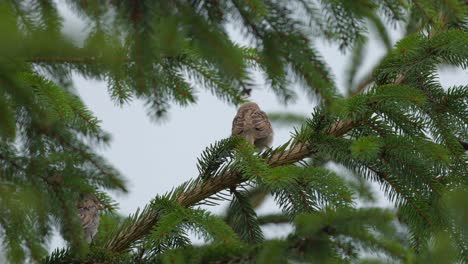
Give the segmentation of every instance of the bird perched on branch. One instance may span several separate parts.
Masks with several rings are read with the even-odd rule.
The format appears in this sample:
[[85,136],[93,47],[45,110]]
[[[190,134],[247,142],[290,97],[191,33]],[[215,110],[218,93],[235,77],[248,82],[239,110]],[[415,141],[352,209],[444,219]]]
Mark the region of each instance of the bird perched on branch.
[[260,150],[271,146],[273,139],[273,131],[269,120],[265,112],[262,111],[256,103],[251,102],[244,104],[239,108],[237,113],[233,121],[232,128],[232,136],[238,135],[243,137],[251,144]]
[[86,194],[82,200],[78,202],[77,207],[79,211],[79,216],[81,220],[83,229],[85,236],[86,242],[90,242],[96,234],[98,229],[99,223],[100,218],[99,213],[100,210],[104,209],[104,207],[100,201],[99,201],[95,195],[91,194]]

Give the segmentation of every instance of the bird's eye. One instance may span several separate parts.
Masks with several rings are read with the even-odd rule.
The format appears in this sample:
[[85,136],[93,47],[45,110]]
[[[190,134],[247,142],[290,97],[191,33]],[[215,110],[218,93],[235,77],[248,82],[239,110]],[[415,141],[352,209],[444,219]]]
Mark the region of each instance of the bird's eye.
[[262,129],[260,128],[254,128],[258,131],[262,131]]

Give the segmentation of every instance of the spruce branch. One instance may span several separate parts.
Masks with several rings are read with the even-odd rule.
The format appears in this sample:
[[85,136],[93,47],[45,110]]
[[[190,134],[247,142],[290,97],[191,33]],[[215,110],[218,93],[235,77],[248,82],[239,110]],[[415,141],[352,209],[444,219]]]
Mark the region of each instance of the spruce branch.
[[248,243],[258,243],[263,241],[264,237],[257,219],[257,215],[250,202],[246,194],[248,192],[240,192],[236,190],[232,190],[233,197],[233,201],[231,202],[229,210],[225,220],[233,229],[239,236],[240,239]]
[[[363,93],[374,81],[374,79],[373,72],[378,68],[382,61],[382,58],[370,71],[366,73],[360,82],[356,85],[354,90],[350,92],[349,96],[354,96]],[[405,32],[404,36],[401,37],[404,38],[411,34],[415,32],[420,32],[422,29],[422,25],[418,25],[414,30]],[[392,50],[387,50],[386,55],[388,55],[388,53]],[[403,80],[400,80],[401,84]],[[399,82],[395,82],[396,85]],[[385,56],[382,57],[385,58]]]
[[434,225],[425,212],[413,201],[411,197],[409,197],[402,191],[401,191],[399,187],[392,183],[393,182],[389,179],[389,175],[385,172],[380,171],[377,169],[367,166],[367,168],[377,175],[381,181],[384,181],[392,187],[397,193],[403,197],[406,201],[417,213],[419,215],[432,227],[434,227]]
[[42,132],[43,134],[51,137],[56,139],[61,145],[77,153],[84,159],[90,163],[99,173],[99,174],[112,180],[117,187],[124,192],[127,192],[127,190],[124,183],[119,180],[117,174],[109,170],[112,168],[106,168],[95,159],[92,154],[91,154],[81,147],[77,146],[72,142],[68,140],[63,136],[55,131],[46,129],[48,128],[43,128],[39,126],[38,130]]

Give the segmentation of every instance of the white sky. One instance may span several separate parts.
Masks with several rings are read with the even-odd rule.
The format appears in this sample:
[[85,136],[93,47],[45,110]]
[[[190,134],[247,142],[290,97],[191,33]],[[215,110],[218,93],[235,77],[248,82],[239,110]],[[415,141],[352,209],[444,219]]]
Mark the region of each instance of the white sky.
[[[114,196],[120,204],[120,213],[127,215],[146,205],[155,195],[165,193],[172,188],[197,175],[196,161],[202,151],[212,142],[230,136],[231,123],[236,111],[234,107],[220,101],[201,87],[198,91],[198,104],[187,108],[171,107],[169,121],[160,125],[150,121],[141,102],[135,101],[121,108],[115,105],[110,99],[105,82],[87,80],[79,76],[74,76],[74,84],[85,103],[102,122],[103,129],[112,134],[113,139],[110,148],[100,151],[115,167],[119,169],[128,181],[129,193],[123,196]],[[299,93],[300,97],[297,103],[286,107],[280,104],[269,90],[260,86],[261,90],[253,90],[251,100],[257,102],[265,112],[290,111],[308,114],[312,112],[314,106],[305,99],[305,93]],[[347,59],[336,47],[330,47],[323,43],[317,43],[319,49],[335,75],[338,87],[344,87],[343,77]],[[76,39],[82,39],[86,32],[85,24],[60,3],[64,18],[65,32]],[[443,71],[441,78],[444,85],[466,84],[468,80],[467,72]],[[377,41],[373,40],[367,49],[368,57],[365,63],[365,73],[385,52]],[[291,129],[275,129],[274,147],[288,141]],[[285,235],[290,228],[282,226],[267,228],[266,237]],[[278,210],[270,199],[257,211],[260,215]],[[55,237],[51,243],[52,248],[62,245],[61,239]],[[381,206],[389,206],[385,198],[380,197],[379,202]],[[209,208],[212,212],[220,213],[224,207]],[[241,36],[233,32],[233,38],[237,41],[242,42]],[[398,39],[397,31],[392,31],[393,43]]]

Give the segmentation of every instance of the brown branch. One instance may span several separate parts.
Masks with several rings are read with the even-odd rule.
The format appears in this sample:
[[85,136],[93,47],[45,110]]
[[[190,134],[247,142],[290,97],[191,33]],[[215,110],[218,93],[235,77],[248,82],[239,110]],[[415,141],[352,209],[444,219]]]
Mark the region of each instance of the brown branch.
[[[352,96],[354,96],[362,93],[373,83],[373,79],[372,72],[380,63],[368,74],[367,75],[357,86],[355,90],[351,91],[349,95]],[[394,84],[401,84],[404,82],[405,78],[406,77],[402,74],[399,74],[396,79],[393,83]]]
[[354,96],[358,94],[360,94],[365,91],[366,88],[373,82],[373,78],[372,73],[368,73],[364,79],[358,84],[354,90],[349,93],[350,96]]

